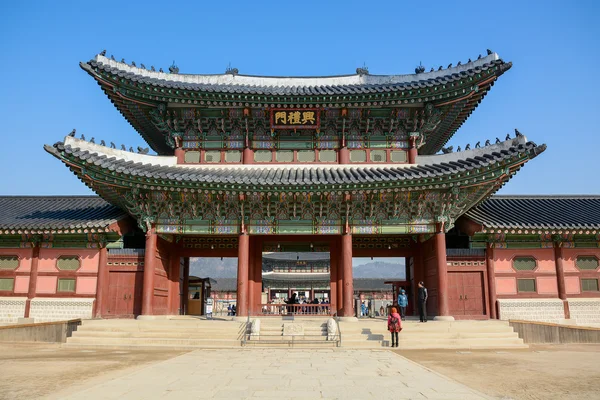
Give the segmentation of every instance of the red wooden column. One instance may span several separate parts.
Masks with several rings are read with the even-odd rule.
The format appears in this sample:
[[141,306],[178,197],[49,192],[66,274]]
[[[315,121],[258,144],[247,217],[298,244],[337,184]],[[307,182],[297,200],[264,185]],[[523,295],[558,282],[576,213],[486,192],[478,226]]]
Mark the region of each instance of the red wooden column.
[[31,265],[29,282],[28,291],[24,315],[25,318],[29,318],[30,312],[30,304],[32,299],[35,298],[37,282],[38,272],[38,268],[40,248],[40,242],[32,242],[32,250]]
[[189,257],[184,257],[183,280],[183,284],[181,300],[181,307],[180,305],[182,315],[187,315],[188,308],[189,290],[189,272],[190,268],[189,264]]
[[555,260],[557,278],[557,282],[559,297],[563,302],[565,319],[570,319],[570,314],[569,305],[567,299],[565,283],[564,264],[563,248],[561,242],[556,241],[554,244]]
[[105,243],[99,243],[100,248],[99,255],[98,269],[96,293],[96,300],[94,312],[94,318],[101,317],[106,311],[106,304],[108,297],[109,274],[107,262],[107,249]]
[[173,315],[179,315],[180,299],[180,258],[179,253],[176,246],[172,246],[171,249],[170,261],[169,282],[169,313]]
[[[415,249],[413,253],[413,260],[414,286],[411,287],[413,295],[413,299],[412,300],[414,305],[413,310],[413,315],[417,315],[418,311],[418,283],[422,281],[425,282],[425,274],[423,260],[422,247],[422,243],[418,242],[415,245]],[[394,300],[397,301],[397,299]]]
[[412,134],[410,135],[409,141],[410,145],[408,153],[408,163],[411,164],[415,164],[417,159],[418,151],[416,145],[416,141],[418,137],[418,135],[416,136]]
[[486,250],[486,258],[487,274],[488,284],[489,302],[488,306],[489,310],[489,315],[491,319],[497,319],[496,296],[495,269],[495,261],[494,248],[492,243],[488,243]]
[[354,317],[353,308],[353,285],[352,262],[352,234],[345,234],[341,236],[341,247],[340,251],[341,255],[340,259],[343,273],[343,298],[342,317]]
[[445,234],[443,230],[434,235],[435,244],[434,245],[436,256],[438,280],[438,314],[437,319],[446,320],[453,320],[454,318],[449,315],[448,292],[447,269],[446,249]]
[[337,282],[338,268],[337,270],[338,261],[337,246],[331,244],[330,251],[330,291],[328,300],[330,304],[331,313],[338,312],[337,291]]
[[259,315],[262,313],[262,306],[261,308],[262,300],[262,241],[260,241],[260,238],[256,237],[256,241],[252,241],[253,251],[254,275],[254,302],[256,309],[256,314]]
[[143,284],[142,307],[142,315],[153,315],[154,282],[157,246],[157,237],[154,226],[146,232],[145,253],[144,261]]
[[237,283],[237,301],[236,312],[237,316],[248,316],[248,311],[249,279],[249,236],[247,233],[243,233],[239,236],[238,247],[238,260]]

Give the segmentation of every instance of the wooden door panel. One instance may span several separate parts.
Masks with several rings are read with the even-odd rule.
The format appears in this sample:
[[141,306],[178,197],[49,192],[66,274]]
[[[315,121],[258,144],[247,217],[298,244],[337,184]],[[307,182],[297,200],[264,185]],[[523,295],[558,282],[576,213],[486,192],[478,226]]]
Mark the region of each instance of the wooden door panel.
[[131,318],[141,314],[141,310],[143,278],[143,272],[139,271],[110,271],[109,276],[109,310],[108,314],[115,317],[127,318]]
[[465,315],[484,315],[485,311],[484,303],[483,280],[483,272],[463,272],[464,292],[463,301],[464,305]]
[[464,305],[462,300],[463,294],[463,280],[461,272],[448,272],[448,299],[449,311],[451,315],[464,315]]

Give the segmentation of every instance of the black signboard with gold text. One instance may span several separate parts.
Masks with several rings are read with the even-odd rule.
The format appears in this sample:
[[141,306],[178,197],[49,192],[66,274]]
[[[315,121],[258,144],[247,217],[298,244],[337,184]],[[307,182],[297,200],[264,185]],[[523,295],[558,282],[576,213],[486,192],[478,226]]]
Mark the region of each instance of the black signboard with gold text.
[[304,108],[296,109],[280,109],[276,108],[270,110],[270,123],[272,129],[319,129],[320,125],[320,117],[318,109],[308,109]]

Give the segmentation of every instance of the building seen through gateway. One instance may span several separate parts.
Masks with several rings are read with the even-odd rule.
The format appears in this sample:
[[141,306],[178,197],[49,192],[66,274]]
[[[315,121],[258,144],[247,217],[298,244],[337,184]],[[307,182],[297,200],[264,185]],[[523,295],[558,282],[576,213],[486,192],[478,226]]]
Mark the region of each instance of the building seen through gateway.
[[[429,292],[428,313],[439,319],[519,319],[600,323],[600,196],[495,196],[498,190],[546,149],[517,130],[506,136],[491,126],[479,142],[454,149],[448,142],[512,65],[490,50],[485,56],[446,69],[402,75],[374,75],[359,67],[356,74],[324,77],[275,77],[242,75],[234,68],[221,75],[182,74],[174,65],[167,74],[110,59],[103,53],[80,65],[113,104],[148,144],[134,149],[85,138],[74,131],[63,138],[50,135],[45,150],[95,192],[98,196],[0,196],[0,322],[15,322],[22,317],[43,321],[71,318],[130,318],[191,313],[190,288],[206,294],[206,282],[190,279],[190,257],[237,258],[235,297],[238,317],[289,310],[273,303],[289,300],[293,293],[327,303],[312,306],[312,312],[351,318],[357,314],[352,258],[390,257],[407,259],[405,285],[415,303],[416,283],[423,280]],[[541,132],[528,132],[535,140],[544,140]]]

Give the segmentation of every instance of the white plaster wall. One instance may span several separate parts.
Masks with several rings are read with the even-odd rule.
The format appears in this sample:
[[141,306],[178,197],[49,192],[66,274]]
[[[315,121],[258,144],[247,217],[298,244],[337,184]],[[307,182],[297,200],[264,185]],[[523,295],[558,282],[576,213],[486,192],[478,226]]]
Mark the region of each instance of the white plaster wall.
[[600,324],[600,298],[577,298],[573,299],[568,299],[569,304],[570,318],[576,321],[577,325],[592,325],[596,326]]
[[69,320],[78,318],[85,319],[92,319],[94,298],[35,298],[31,300],[30,312],[30,316],[36,322],[45,322]]
[[564,321],[564,308],[563,301],[559,299],[498,299],[499,317],[502,320],[510,320],[508,319],[559,323]]
[[0,322],[5,323],[14,323],[18,322],[18,319],[24,317],[26,303],[27,297],[0,297]]

